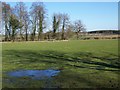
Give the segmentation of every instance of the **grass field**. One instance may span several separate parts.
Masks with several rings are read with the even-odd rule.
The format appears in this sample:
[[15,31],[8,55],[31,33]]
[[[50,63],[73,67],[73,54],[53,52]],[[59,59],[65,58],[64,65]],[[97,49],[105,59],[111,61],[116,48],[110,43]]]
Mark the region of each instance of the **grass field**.
[[4,43],[2,45],[2,50],[3,80],[3,88],[21,88],[19,87],[28,88],[46,88],[46,84],[45,80],[33,80],[29,78],[17,78],[8,76],[6,73],[10,71],[19,70],[42,70],[51,68],[54,69],[58,69],[62,71],[56,76],[54,76],[52,81],[50,81],[50,86],[48,87],[59,88],[119,88],[118,77],[119,71],[120,65],[119,67],[120,62],[118,60],[118,40],[73,40],[75,41],[70,41],[50,42],[24,42]]

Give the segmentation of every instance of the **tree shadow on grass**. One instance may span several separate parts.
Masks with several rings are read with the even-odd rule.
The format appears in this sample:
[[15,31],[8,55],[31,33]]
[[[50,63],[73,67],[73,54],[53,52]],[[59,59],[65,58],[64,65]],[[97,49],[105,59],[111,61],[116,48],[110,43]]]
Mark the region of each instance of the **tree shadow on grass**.
[[[118,70],[120,67],[119,65],[120,63],[117,59],[119,58],[117,57],[113,58],[105,57],[99,57],[95,56],[91,53],[85,52],[81,52],[75,53],[71,55],[68,54],[63,52],[51,51],[50,50],[44,51],[26,51],[10,50],[6,50],[8,51],[4,51],[3,56],[4,57],[9,58],[10,60],[10,57],[12,62],[12,58],[13,59],[20,63],[24,64],[28,63],[26,64],[35,63],[45,63],[47,65],[54,64],[59,66],[61,65],[68,66],[76,68],[84,68],[100,70],[109,71],[120,71]],[[107,68],[114,68],[112,69],[105,69]],[[82,66],[81,64],[82,62]],[[4,63],[4,60],[3,61]]]
[[[61,66],[65,67],[68,66],[66,67],[77,69],[75,68],[85,69],[89,69],[102,71],[106,71],[119,72],[119,63],[117,59],[117,57],[113,58],[112,57],[109,61],[107,57],[99,57],[95,56],[91,53],[85,52],[80,52],[72,54],[62,52],[54,51],[46,50],[48,51],[26,51],[28,50],[24,51],[12,50],[8,50],[3,52],[3,58],[4,56],[3,62],[8,63],[6,64],[11,64],[15,62],[20,62],[15,65],[21,64],[22,64],[26,66],[30,64],[35,64],[37,65],[43,63],[47,66],[45,67],[49,67],[50,64],[53,67],[57,66],[59,70],[60,68],[61,70]],[[55,87],[57,86],[62,87],[61,85],[66,84],[70,87],[72,87],[76,85],[76,87],[81,87],[79,86],[80,84],[78,83],[84,83],[88,85],[86,86],[99,87],[104,87],[105,85],[103,86],[101,86],[105,83],[101,84],[99,84],[99,83],[91,79],[84,77],[85,76],[90,76],[79,74],[79,72],[73,71],[69,70],[71,71],[66,72],[66,71],[57,77],[56,76],[55,82],[58,84]],[[27,86],[28,88],[29,86],[28,80],[25,80]],[[20,86],[19,83],[21,83],[22,80],[18,81],[18,87]],[[111,84],[106,85],[108,86],[113,85]],[[110,69],[106,69],[106,67],[108,68],[112,68]],[[110,81],[106,81],[104,82],[108,82]],[[32,69],[36,69],[36,66],[35,68]],[[22,85],[22,86],[27,87],[23,85]],[[97,78],[97,73],[96,76]],[[78,76],[81,75],[83,76]],[[103,77],[98,77],[101,78]],[[7,82],[3,83],[4,84]],[[16,64],[12,64],[14,65]],[[116,81],[115,83],[117,83]],[[40,86],[39,84],[38,86]],[[116,87],[115,85],[114,87]],[[88,71],[89,73],[89,70]],[[93,78],[94,80],[94,77]]]

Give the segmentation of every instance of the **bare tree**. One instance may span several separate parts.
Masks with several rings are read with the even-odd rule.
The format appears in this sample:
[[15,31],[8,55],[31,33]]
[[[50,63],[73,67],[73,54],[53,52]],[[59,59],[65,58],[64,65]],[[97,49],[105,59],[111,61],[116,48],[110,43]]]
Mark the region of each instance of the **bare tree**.
[[65,30],[69,22],[69,18],[68,14],[62,14],[62,32],[61,39],[64,40],[65,38]]
[[45,27],[45,20],[46,10],[44,4],[41,2],[33,2],[31,9],[33,9],[31,11],[33,15],[32,14],[33,21],[32,19],[33,29],[33,37],[35,34],[37,28],[38,31],[38,40],[42,39],[42,36],[43,30]]
[[[2,13],[4,22],[5,34],[5,40],[7,40],[11,38],[12,37],[14,37],[16,32],[17,32],[17,36],[19,34],[21,39],[23,40],[24,38],[27,42],[28,41],[28,33],[30,31],[32,41],[33,40],[35,40],[37,35],[37,39],[40,40],[42,40],[44,35],[45,35],[45,38],[43,39],[51,39],[51,38],[59,40],[60,39],[64,40],[65,39],[70,38],[76,31],[77,39],[78,39],[81,32],[85,31],[85,27],[84,26],[80,20],[75,21],[73,26],[71,23],[70,25],[69,16],[69,15],[65,13],[63,13],[53,14],[52,23],[52,30],[50,32],[44,33],[44,31],[46,27],[46,15],[47,15],[45,7],[43,3],[41,2],[33,2],[29,12],[28,12],[27,8],[23,2],[18,2],[14,8],[14,10],[13,11],[9,4],[3,3],[3,8],[2,6],[3,11]],[[16,23],[16,24],[13,22],[14,20]],[[15,25],[15,26],[13,25],[14,23]]]
[[[20,22],[21,26],[24,26],[24,17],[27,10],[26,9],[25,3],[21,2],[18,2],[16,6],[15,5],[15,9],[16,13],[15,13],[18,18],[19,22]],[[23,35],[24,31],[24,27],[19,28],[20,30],[19,29],[20,33],[20,36],[22,40],[24,39]]]
[[31,40],[34,41],[36,33],[36,29],[37,23],[36,24],[37,20],[37,11],[35,7],[34,2],[31,7],[30,15],[30,19],[32,20],[30,20],[32,24],[32,31],[31,36]]
[[5,30],[5,41],[8,41],[6,40],[10,39],[10,33],[9,22],[11,9],[9,4],[7,4],[4,2],[2,2],[2,13],[3,19],[3,23]]
[[11,38],[13,41],[14,43],[15,38],[16,33],[17,34],[16,30],[22,27],[21,26],[21,25],[18,19],[17,20],[17,16],[13,13],[11,13],[9,22],[10,24],[11,29],[12,28],[11,34]]
[[67,28],[66,34],[68,39],[72,37],[74,34],[73,29],[74,31],[74,25],[70,23]]
[[56,31],[60,32],[59,31],[59,28],[61,20],[61,14],[54,14],[53,17],[53,39],[57,38],[56,37]]
[[26,41],[28,41],[28,30],[30,22],[30,20],[29,15],[27,11],[24,12],[23,20],[24,18],[24,23],[25,35]]
[[45,13],[45,8],[43,3],[38,3],[38,8],[37,6],[38,11],[38,15],[39,25],[38,38],[38,40],[42,39],[42,36],[43,30],[45,27],[45,15],[46,11]]
[[75,20],[74,27],[74,31],[76,32],[77,38],[78,40],[79,38],[79,36],[80,32],[84,32],[86,30],[84,26],[81,21],[82,20],[77,20],[76,22]]

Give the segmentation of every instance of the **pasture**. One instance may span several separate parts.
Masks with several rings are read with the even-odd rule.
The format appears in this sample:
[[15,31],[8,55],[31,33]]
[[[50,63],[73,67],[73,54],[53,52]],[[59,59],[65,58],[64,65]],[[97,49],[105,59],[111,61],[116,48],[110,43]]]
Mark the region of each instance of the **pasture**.
[[[119,71],[120,65],[119,67],[120,62],[118,60],[118,40],[73,40],[69,41],[62,41],[56,42],[58,41],[52,42],[53,41],[43,42],[16,42],[2,43],[2,70],[3,80],[2,82],[3,88],[21,88],[19,87],[28,88],[119,88],[118,77]],[[29,77],[24,77],[18,78],[9,76],[7,73],[12,71],[21,70],[45,70],[47,69],[60,70],[60,73],[52,78],[52,80],[34,80]]]

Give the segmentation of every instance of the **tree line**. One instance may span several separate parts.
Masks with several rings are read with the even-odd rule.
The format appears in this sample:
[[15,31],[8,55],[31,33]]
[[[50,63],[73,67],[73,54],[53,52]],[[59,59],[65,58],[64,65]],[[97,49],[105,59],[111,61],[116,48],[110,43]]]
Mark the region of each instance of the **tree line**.
[[[15,41],[18,37],[21,41],[25,41],[32,40],[30,41],[39,40],[37,41],[46,40],[53,40],[51,39],[59,40],[63,40],[68,39],[75,35],[76,35],[76,38],[79,39],[79,35],[81,32],[85,32],[86,29],[85,28],[81,21],[82,20],[77,20],[73,22],[70,22],[70,18],[68,14],[66,13],[54,13],[52,17],[52,22],[51,20],[52,25],[49,25],[53,27],[49,29],[47,25],[47,17],[48,19],[47,10],[43,2],[33,2],[28,11],[28,9],[24,2],[17,2],[15,6],[13,7],[9,6],[11,5],[4,2],[2,2],[2,20],[4,33],[5,39],[3,40],[8,41]],[[47,32],[46,30],[47,27]]]

